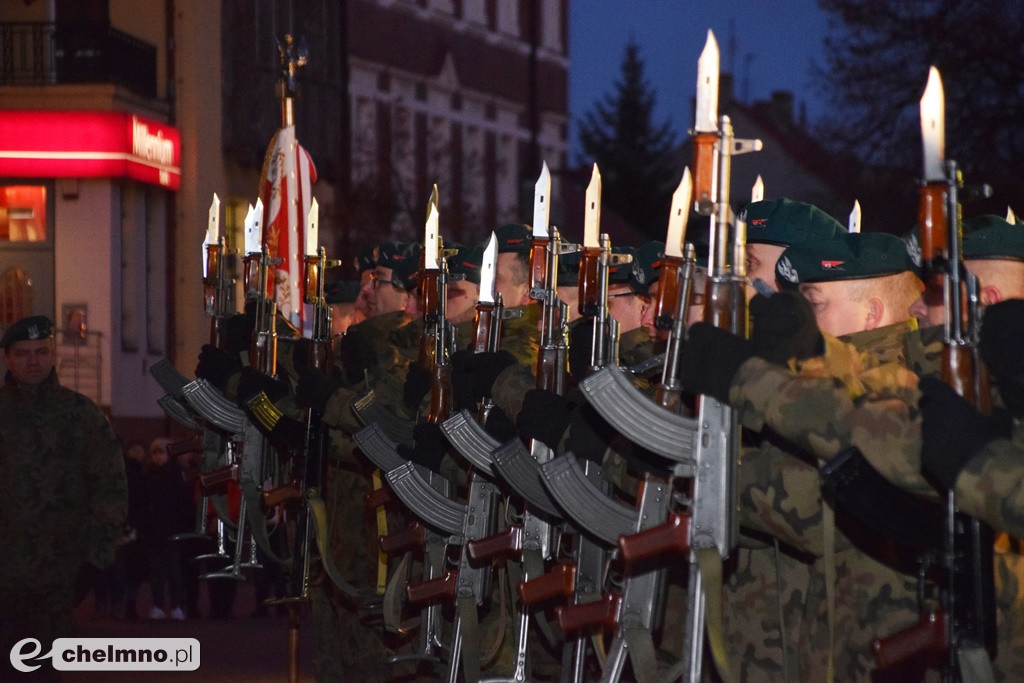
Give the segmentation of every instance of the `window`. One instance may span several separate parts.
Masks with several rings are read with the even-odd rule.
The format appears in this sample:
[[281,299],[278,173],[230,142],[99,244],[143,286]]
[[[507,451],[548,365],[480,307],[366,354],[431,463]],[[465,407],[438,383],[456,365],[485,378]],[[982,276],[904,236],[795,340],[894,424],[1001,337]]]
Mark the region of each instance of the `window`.
[[45,242],[47,238],[47,220],[46,187],[39,185],[10,185],[0,187],[0,242],[18,243],[31,242]]

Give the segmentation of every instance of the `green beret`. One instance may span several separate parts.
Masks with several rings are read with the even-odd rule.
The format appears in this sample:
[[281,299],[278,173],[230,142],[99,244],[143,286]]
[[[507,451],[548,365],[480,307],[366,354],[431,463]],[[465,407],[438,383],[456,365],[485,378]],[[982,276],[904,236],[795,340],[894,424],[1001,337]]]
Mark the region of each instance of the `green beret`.
[[903,240],[893,235],[885,233],[847,233],[837,238],[806,242],[788,247],[781,255],[776,265],[776,276],[781,286],[794,287],[802,283],[821,282],[874,278],[906,271],[917,272]]
[[532,236],[532,229],[529,225],[520,223],[510,223],[498,227],[494,232],[496,239],[498,253],[529,253],[531,248]]
[[360,273],[374,269],[377,263],[379,255],[379,245],[373,245],[358,252],[355,261],[356,270]]
[[449,272],[454,275],[460,275],[465,280],[479,285],[481,278],[482,259],[484,251],[484,245],[471,246],[467,245],[458,245],[458,253],[448,259]]
[[54,333],[54,323],[46,316],[38,315],[20,319],[8,327],[0,341],[0,348],[7,349],[15,342],[33,340],[38,340],[52,337]]
[[392,284],[407,291],[412,291],[417,285],[419,272],[421,245],[415,242],[402,244],[401,251],[389,258],[392,270]]
[[812,205],[783,198],[783,199],[753,202],[740,211],[738,218],[746,222],[747,230],[746,242],[751,243],[761,243],[786,246],[810,241],[833,238],[846,233],[845,227],[829,215]]
[[634,256],[629,275],[629,283],[636,293],[644,296],[648,296],[651,285],[659,278],[661,262],[663,258],[665,246],[663,242],[651,241],[641,246],[634,251]]
[[327,304],[346,303],[355,303],[362,285],[357,281],[335,281],[324,285],[324,296]]
[[964,232],[962,254],[964,259],[1003,259],[1024,261],[1024,225],[1008,223],[1005,219],[994,215],[983,215],[964,220]]

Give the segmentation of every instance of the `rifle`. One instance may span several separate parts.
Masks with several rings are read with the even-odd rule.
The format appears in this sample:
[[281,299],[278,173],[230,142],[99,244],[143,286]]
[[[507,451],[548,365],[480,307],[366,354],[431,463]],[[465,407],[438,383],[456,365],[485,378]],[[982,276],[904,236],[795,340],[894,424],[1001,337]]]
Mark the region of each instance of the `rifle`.
[[[940,540],[930,537],[927,549],[918,557],[922,581],[932,568],[939,570],[939,609],[924,611],[918,624],[872,644],[880,669],[924,651],[940,655],[943,681],[965,680],[965,671],[992,679],[991,660],[996,654],[996,627],[993,561],[993,531],[983,522],[957,512],[953,490],[949,490],[943,504],[916,514],[934,528],[943,530]],[[942,361],[942,378],[982,413],[989,412],[990,391],[986,372],[976,350],[980,321],[977,277],[967,271],[962,264],[960,211],[958,193],[962,180],[955,161],[944,159],[944,98],[940,73],[933,65],[930,70],[928,84],[920,101],[924,166],[919,206],[922,258],[926,279],[941,278],[946,312]],[[884,480],[877,484],[888,495],[903,501],[907,495]],[[862,513],[871,512],[859,504],[852,508]],[[967,311],[961,297],[966,288]],[[854,469],[860,466],[854,457]],[[935,516],[943,521],[934,524]]]

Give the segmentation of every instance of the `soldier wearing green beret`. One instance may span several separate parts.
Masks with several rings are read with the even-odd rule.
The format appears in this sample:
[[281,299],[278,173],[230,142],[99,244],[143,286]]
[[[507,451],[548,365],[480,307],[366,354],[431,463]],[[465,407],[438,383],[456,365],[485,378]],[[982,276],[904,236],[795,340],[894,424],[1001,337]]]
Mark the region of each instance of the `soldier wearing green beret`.
[[[746,273],[751,283],[759,279],[775,290],[775,265],[779,257],[788,246],[804,242],[833,238],[845,233],[845,227],[830,216],[813,205],[783,198],[776,200],[765,200],[749,204],[738,214],[738,219],[746,222],[747,230],[746,253]],[[756,292],[751,286],[747,290],[748,300]]]
[[965,266],[979,278],[981,287],[981,303],[986,306],[1010,299],[1024,299],[1024,225],[1017,223],[1012,224],[997,216],[985,215],[964,221],[963,255]]
[[[127,487],[120,446],[102,410],[88,398],[60,385],[55,368],[54,324],[46,316],[34,316],[12,323],[0,340],[8,370],[0,394],[0,542],[5,556],[0,566],[0,649],[9,681],[22,674],[8,668],[13,645],[22,639],[35,638],[46,653],[56,638],[72,636],[72,609],[100,572],[113,561],[127,511]],[[49,659],[28,661],[30,665],[43,664],[43,677],[55,677]]]

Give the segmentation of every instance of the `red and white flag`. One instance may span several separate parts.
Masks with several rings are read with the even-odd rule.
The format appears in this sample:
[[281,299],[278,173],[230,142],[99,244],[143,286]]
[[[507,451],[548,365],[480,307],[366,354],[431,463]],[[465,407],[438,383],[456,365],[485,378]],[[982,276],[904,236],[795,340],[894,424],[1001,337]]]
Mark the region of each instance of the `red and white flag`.
[[270,257],[284,259],[273,271],[274,297],[280,311],[299,329],[303,329],[302,285],[304,254],[304,227],[312,199],[311,186],[317,179],[315,166],[308,152],[296,141],[295,126],[287,126],[278,130],[270,142],[264,161],[259,182],[259,192],[264,208],[262,240],[268,247]]

